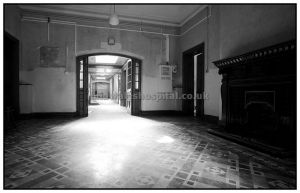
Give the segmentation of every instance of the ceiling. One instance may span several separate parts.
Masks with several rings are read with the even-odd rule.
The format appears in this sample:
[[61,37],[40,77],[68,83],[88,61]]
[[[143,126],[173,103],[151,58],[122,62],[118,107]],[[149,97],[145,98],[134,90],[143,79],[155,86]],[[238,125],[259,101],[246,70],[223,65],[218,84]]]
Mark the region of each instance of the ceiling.
[[127,62],[128,58],[119,56],[118,57],[117,61],[114,63],[108,63],[110,64],[99,62],[100,63],[96,63],[96,56],[90,56],[89,55],[88,60],[89,65],[98,65],[96,64],[106,65],[121,66],[122,66],[126,63],[124,62]]
[[108,63],[110,64],[104,63],[96,63],[96,59],[94,58],[97,56],[89,56],[88,60],[89,66],[88,70],[91,75],[91,77],[93,80],[97,80],[97,77],[105,77],[105,80],[107,80],[117,73],[120,73],[121,71],[122,66],[127,62],[128,58],[119,56],[118,57],[117,61],[114,63]]
[[[116,4],[116,12],[119,16],[120,22],[125,21],[133,21],[157,24],[162,24],[172,26],[181,26],[188,20],[197,13],[206,7],[206,5],[194,4],[147,4]],[[108,18],[113,11],[113,5],[107,5],[83,4],[79,5],[69,4],[32,4],[28,5],[23,5],[19,6],[23,9],[39,11],[44,11],[57,13],[70,14],[82,16],[88,16],[102,18]]]
[[98,80],[97,77],[105,77],[105,80],[107,80],[113,76],[114,74],[122,72],[121,71],[121,69],[117,69],[108,67],[102,67],[96,66],[98,67],[90,68],[89,69],[89,74],[91,74],[92,81],[93,80]]

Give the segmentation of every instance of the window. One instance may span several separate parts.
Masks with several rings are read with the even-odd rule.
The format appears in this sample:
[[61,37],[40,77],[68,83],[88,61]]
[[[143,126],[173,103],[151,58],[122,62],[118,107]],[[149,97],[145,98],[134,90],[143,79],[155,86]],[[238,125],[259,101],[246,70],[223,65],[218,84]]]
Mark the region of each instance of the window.
[[128,79],[127,85],[127,89],[131,89],[132,77],[132,63],[130,60],[128,63],[128,70],[127,81]]
[[140,79],[139,81],[140,72],[140,68],[139,63],[136,62],[135,65],[135,80],[134,78],[135,84],[135,89],[139,89],[139,85]]
[[83,60],[80,60],[80,84],[79,88],[82,89],[83,89]]

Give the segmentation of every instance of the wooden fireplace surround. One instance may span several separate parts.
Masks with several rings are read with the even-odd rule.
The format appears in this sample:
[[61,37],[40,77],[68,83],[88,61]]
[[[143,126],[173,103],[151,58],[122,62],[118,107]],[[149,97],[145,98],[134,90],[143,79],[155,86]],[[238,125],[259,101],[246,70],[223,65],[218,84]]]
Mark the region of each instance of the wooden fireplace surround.
[[[213,62],[219,68],[219,72],[222,76],[221,94],[222,100],[222,119],[220,124],[226,131],[234,133],[244,137],[248,137],[254,139],[258,139],[272,145],[281,146],[295,146],[296,142],[296,41],[293,40],[250,52],[237,56]],[[272,116],[272,121],[273,125],[265,126],[269,122],[257,123],[249,123],[249,115],[245,107],[246,100],[244,94],[248,92],[274,92],[274,112]]]

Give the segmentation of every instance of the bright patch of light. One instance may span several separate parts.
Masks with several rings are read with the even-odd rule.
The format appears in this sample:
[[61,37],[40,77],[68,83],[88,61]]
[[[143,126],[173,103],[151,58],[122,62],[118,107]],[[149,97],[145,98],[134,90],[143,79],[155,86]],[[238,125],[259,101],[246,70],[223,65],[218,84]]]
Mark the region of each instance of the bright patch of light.
[[127,153],[126,148],[120,146],[116,147],[108,144],[109,145],[99,146],[91,148],[89,154],[85,157],[87,164],[88,164],[93,168],[94,172],[94,176],[98,178],[99,179],[104,178],[111,173],[115,172],[122,169],[123,168],[123,164],[126,160],[128,156],[128,151]]
[[106,73],[107,71],[108,73],[113,71],[110,69],[106,69]]
[[96,70],[98,71],[96,72],[104,72],[104,68],[100,68]]
[[110,74],[106,73],[98,73],[97,75],[102,76],[106,76]]
[[116,63],[116,62],[118,58],[118,56],[104,55],[98,55],[100,56],[95,56],[96,63],[106,63],[111,64]]
[[114,165],[114,169],[117,170],[121,170],[122,168],[122,164],[121,163],[117,163]]
[[107,78],[103,77],[97,77],[98,80],[105,80]]
[[175,140],[174,139],[168,136],[165,136],[156,141],[159,143],[171,143]]
[[[151,136],[159,136],[156,140],[161,138],[170,140],[171,137],[167,137],[160,133],[160,130],[154,129],[159,127],[163,123],[145,118],[132,116],[126,113],[126,109],[120,108],[121,107],[110,100],[98,100],[102,105],[89,107],[89,110],[93,111],[88,117],[76,120],[54,130],[56,131],[61,130],[59,134],[63,131],[68,139],[65,143],[71,143],[76,150],[76,154],[71,156],[73,157],[75,163],[80,163],[79,166],[84,171],[90,171],[89,176],[90,175],[100,181],[106,180],[108,177],[121,175],[127,170],[127,166],[133,158],[138,158],[141,154],[137,150],[139,146],[152,141],[144,140]],[[108,112],[102,115],[101,112]]]

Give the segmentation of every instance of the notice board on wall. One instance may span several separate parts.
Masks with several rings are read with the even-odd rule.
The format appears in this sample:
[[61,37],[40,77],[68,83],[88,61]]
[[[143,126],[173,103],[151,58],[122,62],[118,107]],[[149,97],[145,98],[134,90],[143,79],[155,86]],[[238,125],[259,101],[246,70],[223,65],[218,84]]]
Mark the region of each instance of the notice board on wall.
[[51,46],[43,46],[41,47],[40,48],[40,66],[43,67],[65,67],[63,62],[61,61],[60,60],[61,57],[60,56],[61,53],[59,52],[61,51],[59,47]]
[[159,90],[158,88],[159,92],[172,92],[172,67],[169,65],[160,65],[160,79],[158,85],[160,85]]

